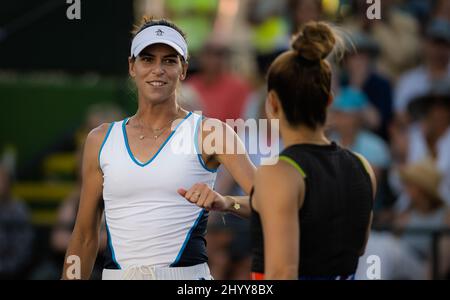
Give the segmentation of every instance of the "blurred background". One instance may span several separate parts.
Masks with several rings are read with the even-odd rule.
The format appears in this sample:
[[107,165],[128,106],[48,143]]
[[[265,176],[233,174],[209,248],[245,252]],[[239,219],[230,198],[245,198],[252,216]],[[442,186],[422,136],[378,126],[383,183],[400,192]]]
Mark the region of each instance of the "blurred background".
[[[381,0],[381,20],[368,20],[366,13],[369,5],[360,0],[149,0],[119,1],[81,0],[81,20],[69,20],[65,13],[70,5],[63,0],[2,2],[0,13],[0,279],[59,279],[64,256],[75,221],[80,189],[79,170],[82,145],[88,132],[102,123],[120,120],[134,113],[137,107],[136,93],[128,74],[128,59],[133,24],[139,23],[143,16],[170,18],[187,33],[191,59],[188,79],[179,89],[179,101],[185,109],[202,111],[206,116],[221,119],[264,118],[265,72],[274,58],[289,47],[290,36],[303,24],[312,20],[326,20],[337,25],[348,47],[342,60],[330,59],[334,69],[333,91],[336,97],[329,113],[327,130],[331,139],[366,156],[375,170],[379,184],[375,206],[375,220],[365,257],[361,258],[357,279],[367,279],[367,257],[375,254],[381,258],[381,279],[450,279],[450,273],[450,63],[450,0]],[[248,221],[229,215],[210,214],[207,238],[212,275],[217,279],[248,279],[251,260]],[[243,194],[227,172],[220,170],[215,190],[225,194]],[[105,236],[102,232],[102,244],[92,279],[100,279]],[[258,165],[262,155],[255,154],[250,157]]]

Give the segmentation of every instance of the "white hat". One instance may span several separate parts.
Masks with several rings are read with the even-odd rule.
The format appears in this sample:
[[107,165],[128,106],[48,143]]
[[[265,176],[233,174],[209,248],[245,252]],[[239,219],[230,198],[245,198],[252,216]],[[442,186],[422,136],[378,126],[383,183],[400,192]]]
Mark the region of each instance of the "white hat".
[[146,28],[138,33],[134,38],[132,42],[131,49],[131,56],[136,57],[140,54],[140,52],[148,46],[159,43],[165,44],[170,46],[173,48],[187,61],[188,57],[188,51],[187,44],[185,40],[181,34],[176,30],[170,27],[162,25],[154,25]]

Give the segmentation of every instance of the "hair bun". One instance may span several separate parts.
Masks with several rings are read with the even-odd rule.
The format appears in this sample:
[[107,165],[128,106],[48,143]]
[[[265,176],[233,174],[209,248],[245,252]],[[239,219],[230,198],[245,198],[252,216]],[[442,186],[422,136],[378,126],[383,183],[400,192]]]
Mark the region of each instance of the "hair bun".
[[309,22],[303,26],[299,33],[294,36],[292,44],[292,48],[296,51],[298,55],[307,60],[314,61],[319,61],[324,59],[330,55],[333,50],[336,43],[336,37],[331,27],[323,22]]

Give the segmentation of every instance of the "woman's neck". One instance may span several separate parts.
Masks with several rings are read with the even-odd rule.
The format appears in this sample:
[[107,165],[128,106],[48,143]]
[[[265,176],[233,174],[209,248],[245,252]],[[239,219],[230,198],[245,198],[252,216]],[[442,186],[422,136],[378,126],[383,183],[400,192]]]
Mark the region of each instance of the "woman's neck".
[[293,145],[298,144],[303,144],[326,145],[330,145],[331,143],[325,136],[324,128],[320,127],[312,129],[302,125],[294,128],[289,126],[281,126],[280,129],[281,135],[283,139],[284,144],[286,148]]
[[139,106],[134,118],[136,120],[141,124],[147,127],[152,127],[150,128],[161,126],[167,122],[167,120],[176,118],[180,116],[182,110],[177,103],[175,96],[174,98],[158,103],[152,103],[144,99],[139,99]]
[[340,132],[339,139],[340,144],[344,147],[349,148],[351,148],[355,141],[357,135],[357,131],[353,130],[349,130],[351,131],[344,132]]

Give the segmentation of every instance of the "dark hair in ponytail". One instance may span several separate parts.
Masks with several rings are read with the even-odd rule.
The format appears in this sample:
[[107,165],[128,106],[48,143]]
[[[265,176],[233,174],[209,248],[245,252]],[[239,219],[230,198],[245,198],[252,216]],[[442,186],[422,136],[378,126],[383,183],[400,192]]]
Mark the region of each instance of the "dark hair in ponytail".
[[280,100],[288,122],[293,126],[304,125],[314,129],[325,124],[327,107],[331,96],[331,85],[332,75],[331,66],[326,60],[333,50],[338,39],[330,26],[322,22],[309,22],[294,36],[292,44],[293,49],[282,54],[275,60],[269,69],[268,74],[268,90],[276,92]]

